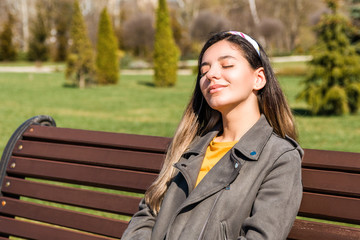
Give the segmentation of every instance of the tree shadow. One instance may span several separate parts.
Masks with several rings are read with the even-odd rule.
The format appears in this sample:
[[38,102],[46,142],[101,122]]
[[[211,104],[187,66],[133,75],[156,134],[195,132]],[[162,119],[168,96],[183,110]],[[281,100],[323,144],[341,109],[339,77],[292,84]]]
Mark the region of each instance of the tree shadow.
[[141,85],[149,87],[153,87],[154,89],[155,85],[155,84],[151,82],[145,81],[140,81],[136,82],[140,85]]
[[293,108],[292,111],[293,115],[298,116],[308,117],[313,116],[313,115],[310,110],[303,108]]
[[76,85],[78,84],[72,83],[65,83],[61,85],[65,88],[74,88],[74,89],[79,87]]

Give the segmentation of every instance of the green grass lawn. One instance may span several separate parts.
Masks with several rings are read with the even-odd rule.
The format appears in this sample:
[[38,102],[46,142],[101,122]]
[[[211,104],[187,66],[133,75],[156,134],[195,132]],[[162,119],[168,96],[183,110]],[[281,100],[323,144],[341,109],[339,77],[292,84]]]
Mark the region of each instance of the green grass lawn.
[[[194,83],[195,76],[179,76],[177,87],[172,88],[155,88],[152,84],[152,76],[146,75],[122,75],[119,84],[112,86],[105,86],[93,87],[83,90],[68,87],[64,87],[64,73],[37,74],[33,73],[0,73],[0,149],[1,153],[11,135],[20,124],[32,116],[43,114],[52,116],[56,120],[58,127],[63,127],[142,134],[164,136],[172,136],[190,96]],[[360,152],[360,114],[354,115],[327,117],[310,116],[307,112],[305,103],[295,101],[295,97],[299,90],[302,77],[296,77],[282,76],[279,80],[289,100],[291,106],[295,113],[297,122],[301,145],[305,148]]]
[[[191,94],[194,83],[195,76],[179,76],[177,85],[173,88],[155,88],[152,84],[152,76],[146,75],[122,75],[119,84],[112,86],[97,86],[82,90],[63,86],[65,82],[63,73],[58,72],[49,74],[19,73],[0,73],[0,155],[8,140],[17,127],[30,117],[43,114],[52,116],[57,121],[57,126],[62,127],[118,132],[165,136],[171,137],[173,134]],[[301,88],[300,83],[303,77],[299,76],[281,76],[279,80],[295,114],[301,145],[305,148],[360,152],[360,114],[354,115],[327,117],[309,116],[305,103],[295,101],[295,97]]]
[[63,86],[65,77],[62,73],[40,74],[16,73],[0,73],[0,80],[1,91],[0,98],[1,103],[0,108],[0,140],[2,149],[12,132],[25,120],[35,115],[44,114],[52,116],[56,121],[58,126],[65,127],[120,132],[167,136],[171,136],[181,116],[186,103],[190,95],[190,90],[192,82],[190,77],[179,77],[178,87],[163,89],[153,88],[151,76],[123,76],[119,84],[114,86],[95,87],[83,90]]

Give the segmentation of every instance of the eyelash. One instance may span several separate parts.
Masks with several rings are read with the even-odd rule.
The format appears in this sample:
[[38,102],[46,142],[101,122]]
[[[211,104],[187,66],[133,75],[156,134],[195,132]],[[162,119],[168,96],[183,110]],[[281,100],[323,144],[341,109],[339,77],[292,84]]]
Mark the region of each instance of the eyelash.
[[[221,67],[225,69],[233,67],[235,65],[225,65],[227,66],[223,66]],[[205,76],[207,73],[207,71],[201,74],[200,75],[201,78]]]
[[228,65],[224,66],[221,66],[226,69],[226,68],[230,68],[234,66],[232,65]]
[[207,73],[208,72],[203,72],[205,73],[200,74],[200,78],[204,77]]

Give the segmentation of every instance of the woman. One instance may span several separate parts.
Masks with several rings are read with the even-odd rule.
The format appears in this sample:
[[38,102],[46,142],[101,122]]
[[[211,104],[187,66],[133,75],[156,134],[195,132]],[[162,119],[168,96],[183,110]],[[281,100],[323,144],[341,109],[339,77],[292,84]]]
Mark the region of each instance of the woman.
[[286,239],[296,216],[302,198],[301,169],[301,162],[303,151],[295,141],[296,134],[292,115],[270,65],[265,52],[257,42],[247,35],[240,32],[229,31],[219,33],[210,38],[203,47],[198,62],[199,70],[193,95],[171,143],[162,169],[158,178],[149,188],[140,204],[139,211],[133,216],[122,239],[180,239],[184,240],[201,239]]

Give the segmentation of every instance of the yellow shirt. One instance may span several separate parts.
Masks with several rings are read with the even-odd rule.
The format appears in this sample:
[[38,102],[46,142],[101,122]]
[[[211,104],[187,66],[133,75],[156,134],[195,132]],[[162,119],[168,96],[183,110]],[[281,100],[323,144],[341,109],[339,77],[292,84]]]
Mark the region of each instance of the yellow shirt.
[[195,188],[204,177],[219,160],[237,143],[237,141],[229,142],[214,142],[214,138],[207,148],[204,159],[203,160],[196,183]]

